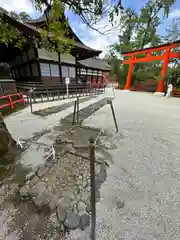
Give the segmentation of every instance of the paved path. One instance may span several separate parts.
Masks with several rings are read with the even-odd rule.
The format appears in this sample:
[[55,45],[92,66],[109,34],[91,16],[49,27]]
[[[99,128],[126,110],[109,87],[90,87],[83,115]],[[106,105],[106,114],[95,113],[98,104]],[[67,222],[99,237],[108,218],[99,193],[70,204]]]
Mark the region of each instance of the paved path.
[[[143,93],[116,91],[116,99],[113,101],[120,131],[119,133],[115,133],[110,107],[106,106],[84,121],[84,125],[100,127],[111,134],[110,141],[116,144],[117,149],[110,152],[113,158],[114,163],[109,167],[107,179],[101,188],[101,198],[97,206],[97,240],[137,240],[178,240],[180,235],[180,133],[180,99],[172,98],[170,99],[152,96],[151,94]],[[89,228],[84,233],[77,231],[72,232],[69,238],[74,240],[81,239],[88,239]],[[124,206],[118,202],[124,202]]]

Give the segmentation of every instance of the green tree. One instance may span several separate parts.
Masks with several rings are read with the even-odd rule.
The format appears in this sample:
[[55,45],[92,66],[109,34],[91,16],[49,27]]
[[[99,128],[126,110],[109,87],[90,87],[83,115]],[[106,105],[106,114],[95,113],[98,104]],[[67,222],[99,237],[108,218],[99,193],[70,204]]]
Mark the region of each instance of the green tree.
[[[170,59],[169,64],[169,66],[167,76],[167,81],[170,82],[175,86],[179,88],[180,86],[180,59]],[[173,19],[173,21],[167,29],[166,31],[167,33],[164,39],[167,42],[172,42],[176,41],[180,39],[180,18],[176,18],[178,19]],[[178,52],[180,51],[180,47],[178,47],[174,49],[172,50]]]
[[26,21],[32,20],[32,18],[25,12],[20,12],[18,16],[19,20]]
[[134,36],[136,31],[138,18],[137,14],[131,9],[129,8],[124,10],[123,16],[121,20],[122,29],[124,30],[122,34],[118,36],[119,41],[116,43],[110,46],[110,50],[109,65],[110,63],[112,70],[112,74],[117,77],[115,78],[118,80],[120,85],[124,85],[127,77],[128,67],[127,65],[123,65],[120,61],[119,59],[121,59],[123,55],[121,54],[124,52],[131,51],[135,47],[134,42]]
[[[129,66],[127,65],[116,67],[118,58],[122,59],[122,53],[134,50],[157,45],[162,43],[162,38],[156,32],[157,28],[160,23],[159,13],[163,8],[164,12],[164,18],[168,16],[171,7],[175,1],[171,0],[162,0],[164,1],[158,0],[149,0],[144,7],[142,7],[139,15],[136,14],[132,9],[128,9],[124,10],[124,14],[122,19],[123,25],[122,23],[123,29],[123,34],[119,36],[119,41],[111,46],[110,47],[110,63],[112,67],[113,71],[117,71],[117,77],[122,85],[126,80]],[[133,81],[140,81],[155,77],[158,75],[158,71],[160,68],[160,63],[147,63],[143,64],[139,63],[135,65],[133,76]],[[144,55],[140,54],[140,55],[136,57],[141,57]]]

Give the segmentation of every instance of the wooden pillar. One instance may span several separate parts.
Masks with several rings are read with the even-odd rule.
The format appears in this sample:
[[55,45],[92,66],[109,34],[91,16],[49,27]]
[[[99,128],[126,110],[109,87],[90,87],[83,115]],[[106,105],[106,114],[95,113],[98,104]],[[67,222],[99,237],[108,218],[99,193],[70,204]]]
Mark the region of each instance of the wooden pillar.
[[76,66],[75,70],[76,78],[76,84],[78,81],[78,53],[75,58],[75,62]]
[[62,85],[62,75],[61,62],[61,57],[59,51],[58,52],[58,61],[59,71],[60,81]]
[[41,69],[40,64],[39,58],[38,51],[36,47],[34,47],[35,56],[36,60],[36,64],[38,71],[38,80],[42,81]]
[[87,82],[87,67],[86,69],[86,84]]
[[134,66],[134,63],[132,61],[134,60],[135,56],[133,56],[135,55],[131,56],[131,60],[130,61],[128,74],[126,84],[124,90],[130,90],[131,86],[132,78],[132,74]]
[[170,54],[171,50],[170,48],[167,48],[165,53],[164,56],[164,61],[163,66],[161,72],[161,78],[158,83],[157,87],[156,92],[159,92],[164,93],[164,88],[166,75],[168,67],[169,59]]

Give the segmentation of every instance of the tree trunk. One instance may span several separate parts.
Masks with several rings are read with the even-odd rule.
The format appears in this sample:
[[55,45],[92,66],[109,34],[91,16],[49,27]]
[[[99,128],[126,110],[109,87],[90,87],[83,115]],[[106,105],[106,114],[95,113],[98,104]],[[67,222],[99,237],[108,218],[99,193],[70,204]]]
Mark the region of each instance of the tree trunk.
[[3,119],[3,117],[1,113],[0,114],[0,157],[1,157],[8,152],[11,147],[16,145],[16,141],[14,140],[9,132]]

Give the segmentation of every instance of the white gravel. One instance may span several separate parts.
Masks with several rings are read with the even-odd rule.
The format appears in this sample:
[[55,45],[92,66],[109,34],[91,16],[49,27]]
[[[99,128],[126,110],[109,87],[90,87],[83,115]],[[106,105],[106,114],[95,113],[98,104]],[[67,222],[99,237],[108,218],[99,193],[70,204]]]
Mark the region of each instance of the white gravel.
[[[101,188],[101,198],[97,205],[97,240],[180,240],[180,133],[180,99],[172,98],[157,97],[147,93],[143,93],[116,91],[116,98],[113,102],[119,127],[119,133],[115,133],[114,124],[112,118],[110,106],[104,107],[84,121],[84,125],[100,127],[111,134],[109,141],[117,144],[117,150],[110,151],[114,162],[108,170],[108,175],[107,179]],[[85,232],[75,231],[70,234],[69,239],[78,240],[89,239],[89,229],[87,228]],[[116,205],[117,199],[124,201],[124,208],[118,209]]]

